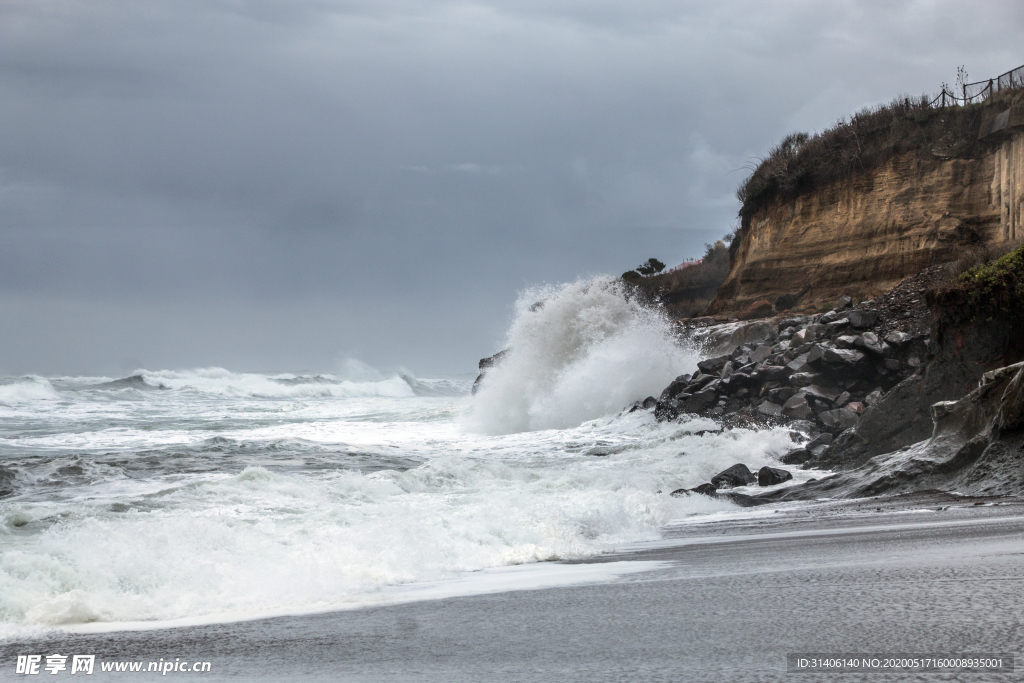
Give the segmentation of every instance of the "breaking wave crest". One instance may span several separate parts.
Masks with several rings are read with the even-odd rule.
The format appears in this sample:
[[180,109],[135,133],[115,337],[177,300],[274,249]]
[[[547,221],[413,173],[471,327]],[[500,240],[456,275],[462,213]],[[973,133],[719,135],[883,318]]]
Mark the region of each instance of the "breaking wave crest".
[[0,384],[0,404],[9,405],[24,403],[40,400],[54,400],[62,398],[47,379],[36,376],[26,376],[6,384]]
[[313,375],[268,375],[253,373],[235,373],[222,368],[213,367],[182,371],[152,371],[142,370],[129,377],[95,386],[94,389],[165,389],[192,392],[222,397],[293,398],[314,397],[384,397],[397,398],[415,396],[414,388],[404,377],[395,375],[374,381],[354,381],[323,374]]
[[464,421],[470,430],[493,434],[573,427],[586,421],[617,412],[629,403],[660,392],[675,376],[695,369],[699,354],[683,346],[673,335],[670,324],[661,311],[645,306],[627,294],[620,282],[607,276],[558,286],[527,290],[518,298],[516,317],[505,340],[510,353],[487,373]]

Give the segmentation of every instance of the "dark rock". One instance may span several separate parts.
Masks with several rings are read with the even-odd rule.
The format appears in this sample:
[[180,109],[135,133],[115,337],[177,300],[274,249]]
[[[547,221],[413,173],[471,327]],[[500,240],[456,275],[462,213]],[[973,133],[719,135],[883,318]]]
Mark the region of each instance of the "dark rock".
[[828,336],[834,336],[842,329],[850,325],[850,320],[846,317],[842,317],[827,324],[826,327]]
[[851,326],[857,329],[862,329],[870,327],[876,324],[879,317],[878,311],[871,309],[865,309],[863,310],[852,310],[847,313],[847,317],[850,321]]
[[784,405],[797,391],[791,387],[779,387],[771,389],[767,392],[767,396],[770,401],[777,404]]
[[818,324],[826,325],[837,320],[845,318],[843,314],[837,311],[831,311],[818,317]]
[[706,389],[686,397],[677,399],[677,407],[678,413],[698,413],[715,405],[718,399],[716,391]]
[[824,352],[822,358],[823,362],[834,367],[845,368],[852,368],[859,364],[865,357],[864,353],[854,350],[828,348]]
[[765,466],[757,472],[757,481],[760,486],[770,486],[782,483],[793,478],[791,473],[782,469]]
[[753,379],[761,381],[778,381],[784,379],[790,374],[788,370],[785,366],[773,365],[764,365],[753,372],[751,376]]
[[805,445],[805,448],[814,455],[820,455],[823,450],[833,442],[833,438],[832,434],[828,432],[821,433]]
[[817,425],[809,420],[796,420],[789,423],[788,427],[792,430],[812,436],[818,434]]
[[838,348],[845,349],[851,349],[858,346],[858,342],[863,343],[863,339],[859,336],[853,335],[842,335],[836,338],[835,343]]
[[798,356],[788,363],[785,367],[792,373],[800,373],[813,372],[814,369],[807,363],[807,353]]
[[819,419],[826,428],[834,432],[840,432],[853,427],[857,424],[859,418],[855,412],[846,408],[837,409],[824,411],[818,415]]
[[852,306],[853,302],[851,297],[847,295],[843,295],[837,302],[833,310],[838,311],[848,308]]
[[805,448],[801,448],[790,452],[781,458],[782,464],[797,465],[802,464],[811,458],[813,455],[811,451]]
[[842,407],[850,401],[851,395],[848,391],[844,391],[833,401],[833,406],[837,408]]
[[864,400],[864,404],[868,407],[873,406],[880,402],[884,394],[884,393],[880,387],[873,390],[866,396]]
[[799,390],[798,394],[816,399],[823,403],[832,404],[842,392],[834,387],[830,387],[813,384]]
[[895,346],[904,346],[913,340],[913,336],[897,330],[898,331],[892,331],[885,335],[884,340],[888,343]]
[[766,360],[771,354],[771,346],[766,344],[762,344],[749,354],[750,362],[757,363]]
[[506,357],[511,349],[506,349],[497,353],[490,357],[480,359],[478,363],[478,369],[479,373],[474,382],[472,389],[472,394],[476,394],[482,381],[487,373],[488,370],[501,363]]
[[817,381],[820,377],[817,373],[811,372],[801,372],[790,375],[789,381],[793,386],[802,387],[810,385]]
[[690,490],[691,492],[707,496],[714,496],[716,492],[718,487],[711,483],[704,483]]
[[692,378],[690,374],[684,374],[675,378],[665,389],[660,396],[660,400],[664,401],[684,393]]
[[718,488],[722,488],[743,486],[755,483],[758,479],[749,469],[746,465],[739,463],[723,471],[711,478],[711,484]]
[[809,365],[817,365],[823,357],[824,352],[827,347],[815,343],[807,352],[807,361]]
[[717,375],[731,358],[727,355],[723,355],[716,357],[706,359],[698,362],[698,367],[701,372],[707,375]]
[[797,394],[789,399],[783,406],[783,413],[787,416],[796,419],[805,420],[812,417],[813,413],[811,408],[804,396]]
[[782,406],[769,401],[765,401],[757,406],[757,412],[763,415],[774,417],[779,417],[783,415],[783,411]]

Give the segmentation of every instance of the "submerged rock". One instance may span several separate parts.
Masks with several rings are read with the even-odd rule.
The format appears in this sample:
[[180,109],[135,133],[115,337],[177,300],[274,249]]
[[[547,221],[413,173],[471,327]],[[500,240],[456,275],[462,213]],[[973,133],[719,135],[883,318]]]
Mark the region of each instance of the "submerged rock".
[[793,478],[791,473],[782,469],[765,466],[757,472],[757,481],[760,486],[770,486],[782,483]]
[[745,486],[756,482],[757,478],[749,469],[746,465],[739,463],[727,469],[712,477],[711,484],[718,488],[723,488]]

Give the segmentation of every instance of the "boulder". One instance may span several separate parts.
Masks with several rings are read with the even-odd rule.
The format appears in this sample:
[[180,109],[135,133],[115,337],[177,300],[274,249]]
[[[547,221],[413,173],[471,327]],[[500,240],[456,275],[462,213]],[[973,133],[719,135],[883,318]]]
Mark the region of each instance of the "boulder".
[[709,388],[688,396],[682,396],[676,400],[678,413],[698,413],[715,405],[718,399],[717,393]]
[[782,469],[765,466],[757,472],[757,481],[760,486],[770,486],[782,483],[793,478],[791,473]]
[[913,336],[900,331],[892,331],[885,335],[884,340],[888,343],[895,346],[904,346],[913,340]]
[[873,406],[880,402],[884,395],[883,390],[879,387],[872,391],[865,397],[864,404],[868,407]]
[[757,408],[757,412],[763,415],[773,417],[779,417],[783,415],[783,409],[781,405],[767,401],[763,401]]
[[851,326],[857,329],[862,329],[870,327],[876,324],[878,320],[879,314],[877,310],[869,309],[851,310],[846,315],[850,322]]
[[718,488],[728,488],[748,485],[756,482],[757,478],[749,469],[746,465],[739,463],[723,471],[711,478],[711,484]]
[[750,362],[758,363],[767,359],[772,353],[770,344],[761,344],[753,351],[749,355]]
[[863,340],[860,336],[854,335],[841,335],[835,339],[835,343],[838,348],[845,349],[851,349],[858,346],[858,342],[862,344]]
[[714,496],[717,490],[717,486],[711,483],[704,483],[688,491],[707,496]]
[[813,416],[813,412],[804,395],[797,394],[787,400],[783,407],[783,413],[788,417],[804,420]]
[[847,295],[843,295],[837,302],[833,310],[838,311],[848,308],[852,306],[853,302],[851,297]]
[[788,363],[787,363],[786,368],[792,373],[800,373],[813,372],[813,368],[807,363],[807,353],[798,356]]
[[730,356],[726,355],[722,355],[716,357],[708,358],[698,362],[698,367],[701,373],[708,375],[717,375],[725,366],[730,360]]
[[813,384],[801,389],[798,393],[818,400],[823,403],[833,403],[839,396],[843,392],[835,387],[830,387]]
[[816,382],[820,377],[817,373],[809,372],[793,373],[789,378],[789,382],[794,386],[801,387],[805,387]]
[[687,374],[683,374],[675,378],[663,391],[660,397],[660,400],[664,401],[684,393],[691,380],[691,375]]
[[848,349],[836,349],[829,348],[824,351],[822,361],[831,366],[842,369],[851,369],[858,365],[865,357],[864,353],[856,350]]
[[777,404],[784,405],[797,391],[791,387],[779,387],[768,390],[767,395],[769,401]]
[[790,373],[787,367],[778,365],[764,365],[754,371],[751,375],[752,378],[759,381],[779,381],[786,378]]
[[813,457],[813,453],[809,450],[805,448],[801,448],[790,452],[781,458],[782,464],[797,465],[802,464]]
[[841,432],[853,427],[857,424],[859,417],[857,413],[846,407],[842,408],[824,411],[818,415],[819,419],[826,428],[833,432]]
[[803,328],[792,335],[790,339],[790,346],[793,347],[799,346],[814,341],[816,338],[816,334],[808,328]]
[[805,448],[814,455],[818,455],[833,442],[833,438],[832,434],[828,432],[821,433],[805,445]]

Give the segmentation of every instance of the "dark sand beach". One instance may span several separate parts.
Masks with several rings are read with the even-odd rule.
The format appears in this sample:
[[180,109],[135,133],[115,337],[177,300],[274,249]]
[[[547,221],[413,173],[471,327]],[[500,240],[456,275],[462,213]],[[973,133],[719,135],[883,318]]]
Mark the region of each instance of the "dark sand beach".
[[[601,584],[496,593],[323,614],[181,628],[89,634],[54,633],[44,638],[0,645],[6,679],[18,654],[55,651],[95,653],[98,661],[184,658],[211,661],[209,674],[170,672],[168,678],[218,680],[458,681],[721,681],[834,680],[838,674],[786,673],[787,653],[1018,654],[1018,667],[1015,673],[877,673],[871,680],[1020,680],[1020,648],[1024,640],[1024,502],[1014,499],[963,499],[939,493],[904,497],[758,508],[745,516],[672,526],[664,541],[600,557],[592,562],[652,561],[657,569]],[[96,665],[95,679],[157,677],[146,673],[103,674]]]

